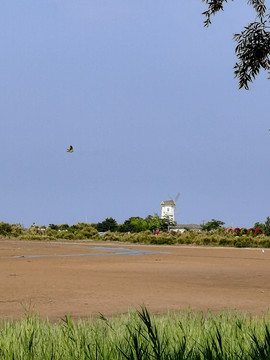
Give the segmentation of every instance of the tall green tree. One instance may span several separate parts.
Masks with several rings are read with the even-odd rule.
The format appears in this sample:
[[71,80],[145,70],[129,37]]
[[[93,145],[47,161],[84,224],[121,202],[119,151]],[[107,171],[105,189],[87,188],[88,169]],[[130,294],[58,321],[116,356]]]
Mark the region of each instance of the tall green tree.
[[256,222],[253,227],[254,229],[259,228],[263,229],[264,231],[265,229],[265,224],[258,222]]
[[265,224],[264,233],[266,236],[270,236],[270,217],[267,217],[264,226]]
[[223,221],[212,219],[212,220],[206,223],[201,225],[202,226],[202,230],[207,231],[216,230],[214,229],[222,228],[222,227],[225,223]]
[[[270,69],[270,62],[269,58],[270,52],[270,20],[269,13],[270,7],[264,4],[269,3],[265,0],[248,0],[247,4],[253,7],[256,17],[255,21],[247,25],[242,32],[234,35],[234,39],[237,43],[235,50],[236,55],[238,59],[234,67],[234,72],[235,76],[238,80],[239,88],[249,89],[249,85],[256,77],[259,73],[261,69],[268,70]],[[202,0],[207,6],[207,10],[202,14],[206,17],[204,24],[207,28],[211,23],[212,16],[224,9],[224,4],[228,2],[228,0]]]
[[130,231],[133,232],[139,232],[148,230],[148,224],[143,218],[139,217],[131,217],[129,220]]
[[149,219],[148,224],[149,230],[153,231],[158,229],[162,230],[162,222],[160,218],[158,217],[151,217],[153,218]]
[[110,231],[113,232],[117,230],[118,226],[117,222],[114,218],[110,217],[111,218],[107,218],[103,221],[97,224],[97,231],[102,232]]

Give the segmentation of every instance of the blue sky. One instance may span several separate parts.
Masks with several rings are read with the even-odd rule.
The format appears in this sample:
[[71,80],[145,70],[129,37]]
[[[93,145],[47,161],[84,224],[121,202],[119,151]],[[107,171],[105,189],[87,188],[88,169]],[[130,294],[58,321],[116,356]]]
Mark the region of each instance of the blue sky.
[[[210,27],[204,29],[202,12],[207,10],[200,0],[142,1],[106,0],[13,0],[0,3],[0,104],[1,123],[0,140],[1,165],[0,188],[0,221],[29,225],[34,222],[46,225],[53,223],[97,222],[112,216],[120,223],[132,216],[146,216],[160,211],[160,202],[179,193],[177,223],[198,223],[216,218],[229,225],[248,227],[270,215],[269,178],[270,124],[268,112],[269,86],[268,73],[262,73],[248,91],[240,90],[232,70],[235,62],[233,35],[254,19],[255,14],[245,2],[230,2],[223,12],[215,16]],[[69,154],[65,151],[72,143],[75,153]]]

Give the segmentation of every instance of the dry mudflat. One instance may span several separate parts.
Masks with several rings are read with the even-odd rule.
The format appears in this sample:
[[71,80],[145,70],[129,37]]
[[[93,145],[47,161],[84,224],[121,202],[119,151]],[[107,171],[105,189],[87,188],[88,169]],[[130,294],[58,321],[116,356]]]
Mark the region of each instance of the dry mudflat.
[[161,313],[187,309],[207,311],[209,309],[214,312],[226,309],[242,311],[254,314],[266,313],[270,306],[270,249],[247,249],[200,247],[135,245],[103,242],[57,242],[25,241],[13,239],[0,240],[0,319],[19,319],[27,312],[39,313],[42,319],[48,317],[53,321],[70,314],[73,318],[95,316],[101,313],[108,316],[118,313],[124,313],[131,309],[138,308],[144,304],[152,312]]

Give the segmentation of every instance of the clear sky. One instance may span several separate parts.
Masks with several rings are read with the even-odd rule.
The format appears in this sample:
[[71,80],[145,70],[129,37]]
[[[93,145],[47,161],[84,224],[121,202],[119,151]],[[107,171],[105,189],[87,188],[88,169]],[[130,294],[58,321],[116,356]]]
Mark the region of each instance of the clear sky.
[[[254,20],[255,14],[245,2],[228,3],[224,12],[216,15],[211,26],[207,29],[203,27],[205,5],[199,0],[151,0],[137,1],[115,0],[5,0],[0,3],[0,112],[1,116],[0,139],[1,168],[0,185],[0,221],[30,225],[34,222],[41,225],[83,222],[98,222],[112,216],[120,223],[132,216],[145,216],[160,212],[160,202],[181,193],[178,203],[177,223],[200,223],[214,218],[223,221],[229,226],[250,227],[257,221],[264,221],[270,214],[270,176],[269,155],[270,151],[269,86],[268,73],[262,73],[250,87],[250,91],[239,90],[233,71],[235,61],[233,34],[241,31],[243,26]],[[70,154],[65,151],[72,144],[75,152]]]

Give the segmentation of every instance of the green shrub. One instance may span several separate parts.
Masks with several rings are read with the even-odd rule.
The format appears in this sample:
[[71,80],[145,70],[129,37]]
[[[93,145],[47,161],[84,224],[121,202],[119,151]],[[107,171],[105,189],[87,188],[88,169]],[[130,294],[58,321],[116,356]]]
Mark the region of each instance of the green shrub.
[[234,245],[234,246],[239,248],[250,247],[254,246],[254,244],[253,240],[249,237],[240,237],[236,239],[235,238]]
[[247,234],[248,230],[249,229],[243,228],[242,228],[240,232],[240,235],[244,235]]
[[2,235],[6,236],[11,234],[12,232],[12,226],[9,224],[4,222],[0,222],[0,235]]
[[209,237],[205,237],[202,239],[202,243],[205,245],[209,245],[211,242],[211,238]]
[[220,239],[219,244],[221,246],[233,246],[234,244],[234,240],[232,238],[226,237],[224,237]]
[[269,237],[267,238],[262,238],[260,241],[259,246],[262,247],[266,248],[270,248],[270,239]]
[[91,239],[97,236],[98,233],[96,229],[92,227],[87,227],[77,232],[76,233],[76,239]]
[[166,236],[166,234],[161,234],[157,235],[153,235],[150,237],[149,238],[150,241],[148,243],[152,244],[161,245],[168,244],[170,245],[175,243],[174,238]]
[[77,237],[76,236],[73,232],[69,232],[70,231],[66,232],[59,232],[57,235],[57,239],[69,240],[73,240]]
[[107,241],[105,240],[110,241],[119,241],[120,239],[120,234],[118,233],[107,231],[101,238],[101,239]]
[[45,231],[45,234],[50,237],[55,238],[57,238],[58,232],[58,231],[51,229],[53,228],[48,227]]

